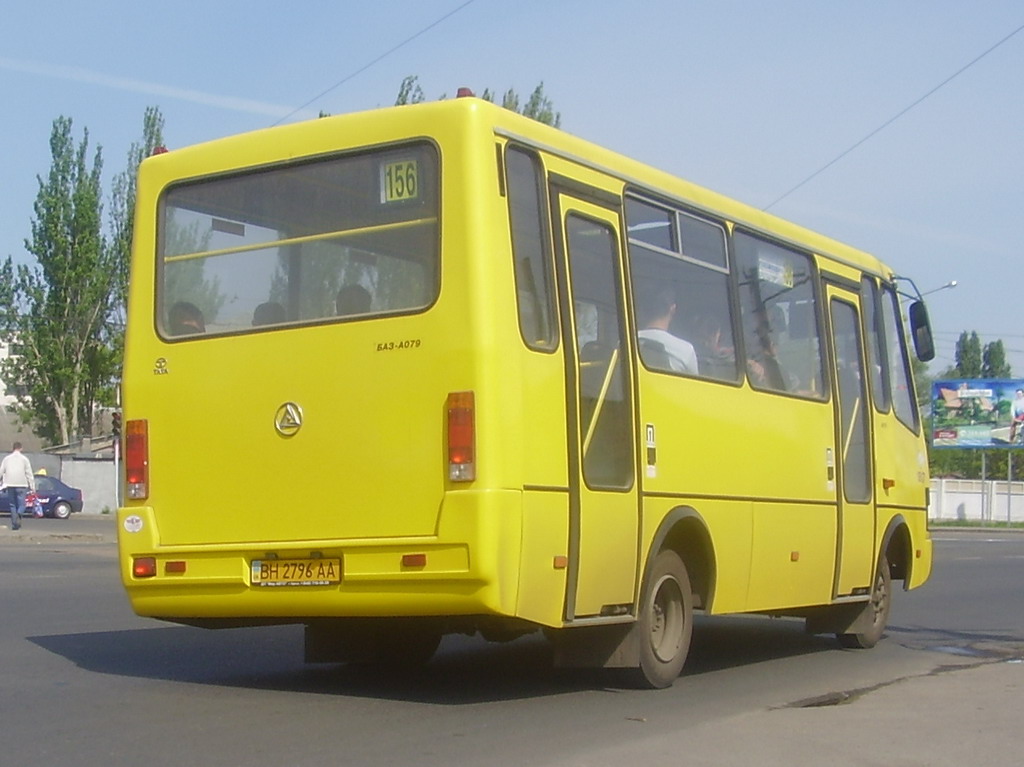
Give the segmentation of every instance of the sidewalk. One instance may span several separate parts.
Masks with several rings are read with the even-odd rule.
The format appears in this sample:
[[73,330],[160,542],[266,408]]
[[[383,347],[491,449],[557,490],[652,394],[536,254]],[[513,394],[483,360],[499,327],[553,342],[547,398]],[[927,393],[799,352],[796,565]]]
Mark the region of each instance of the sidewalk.
[[994,523],[983,525],[937,525],[933,524],[929,526],[929,531],[932,536],[946,532],[1008,533],[1017,533],[1024,534],[1024,527],[1009,527],[1004,524]]
[[561,767],[608,767],[639,762],[694,767],[721,767],[735,765],[774,767],[827,764],[836,767],[936,767],[968,765],[979,767],[1020,764],[1020,703],[1024,696],[1024,663],[1017,659],[951,667],[897,681],[876,689],[860,691],[835,705],[813,705],[764,709],[688,727],[683,723],[646,736],[641,735],[623,746],[602,746],[591,753],[560,761]]
[[65,520],[46,518],[23,517],[20,530],[12,532],[9,516],[0,517],[0,543],[42,543],[47,542],[116,543],[116,516],[109,515],[78,513]]

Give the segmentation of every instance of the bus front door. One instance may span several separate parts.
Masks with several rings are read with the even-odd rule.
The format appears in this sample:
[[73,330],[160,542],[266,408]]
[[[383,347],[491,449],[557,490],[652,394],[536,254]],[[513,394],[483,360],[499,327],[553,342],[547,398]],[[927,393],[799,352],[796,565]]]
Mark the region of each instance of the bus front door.
[[561,224],[559,274],[566,363],[570,496],[569,556],[565,620],[624,619],[632,614],[637,578],[638,500],[635,465],[632,351],[627,331],[620,252],[619,217],[613,210],[563,194],[558,195]]
[[838,513],[836,566],[834,584],[834,597],[868,594],[875,565],[875,515],[872,491],[872,454],[869,410],[871,403],[867,395],[865,366],[857,294],[830,285],[828,290],[832,353],[833,400],[835,404],[836,436],[835,460]]

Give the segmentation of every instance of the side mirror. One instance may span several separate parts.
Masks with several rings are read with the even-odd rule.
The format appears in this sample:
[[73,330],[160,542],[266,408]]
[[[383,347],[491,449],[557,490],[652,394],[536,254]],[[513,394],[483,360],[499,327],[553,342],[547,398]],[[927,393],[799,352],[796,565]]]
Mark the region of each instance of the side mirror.
[[917,300],[909,306],[909,318],[911,334],[918,359],[924,362],[931,361],[935,355],[934,341],[926,307],[923,301]]

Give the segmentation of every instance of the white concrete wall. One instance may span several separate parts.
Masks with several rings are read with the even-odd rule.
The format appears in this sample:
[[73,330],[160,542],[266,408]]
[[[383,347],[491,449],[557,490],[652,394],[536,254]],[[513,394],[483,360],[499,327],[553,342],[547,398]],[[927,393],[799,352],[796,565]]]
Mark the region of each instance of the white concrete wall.
[[943,520],[1011,522],[1024,522],[1024,482],[1013,482],[986,480],[932,479],[931,487],[929,517],[935,520]]
[[115,478],[112,460],[70,460],[66,458],[62,461],[60,478],[67,484],[83,490],[84,502],[83,513],[101,513],[106,507],[112,514],[117,510]]

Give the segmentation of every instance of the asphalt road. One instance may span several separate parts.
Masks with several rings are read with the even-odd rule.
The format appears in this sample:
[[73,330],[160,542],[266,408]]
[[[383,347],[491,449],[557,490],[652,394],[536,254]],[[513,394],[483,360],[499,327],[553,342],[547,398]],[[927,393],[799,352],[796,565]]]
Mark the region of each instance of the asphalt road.
[[701,619],[686,673],[669,691],[616,690],[600,673],[552,671],[547,644],[532,636],[502,646],[467,637],[447,637],[434,661],[421,671],[399,675],[342,666],[306,666],[302,661],[302,630],[294,627],[205,631],[134,617],[118,582],[111,519],[74,518],[68,522],[30,519],[21,537],[0,531],[0,720],[5,724],[0,762],[13,765],[328,765],[616,765],[639,759],[660,764],[700,765],[829,763],[835,765],[1016,764],[1024,650],[1024,534],[935,532],[937,560],[932,581],[914,593],[897,592],[889,632],[873,651],[845,651],[829,638],[804,636],[799,622],[753,618]]

